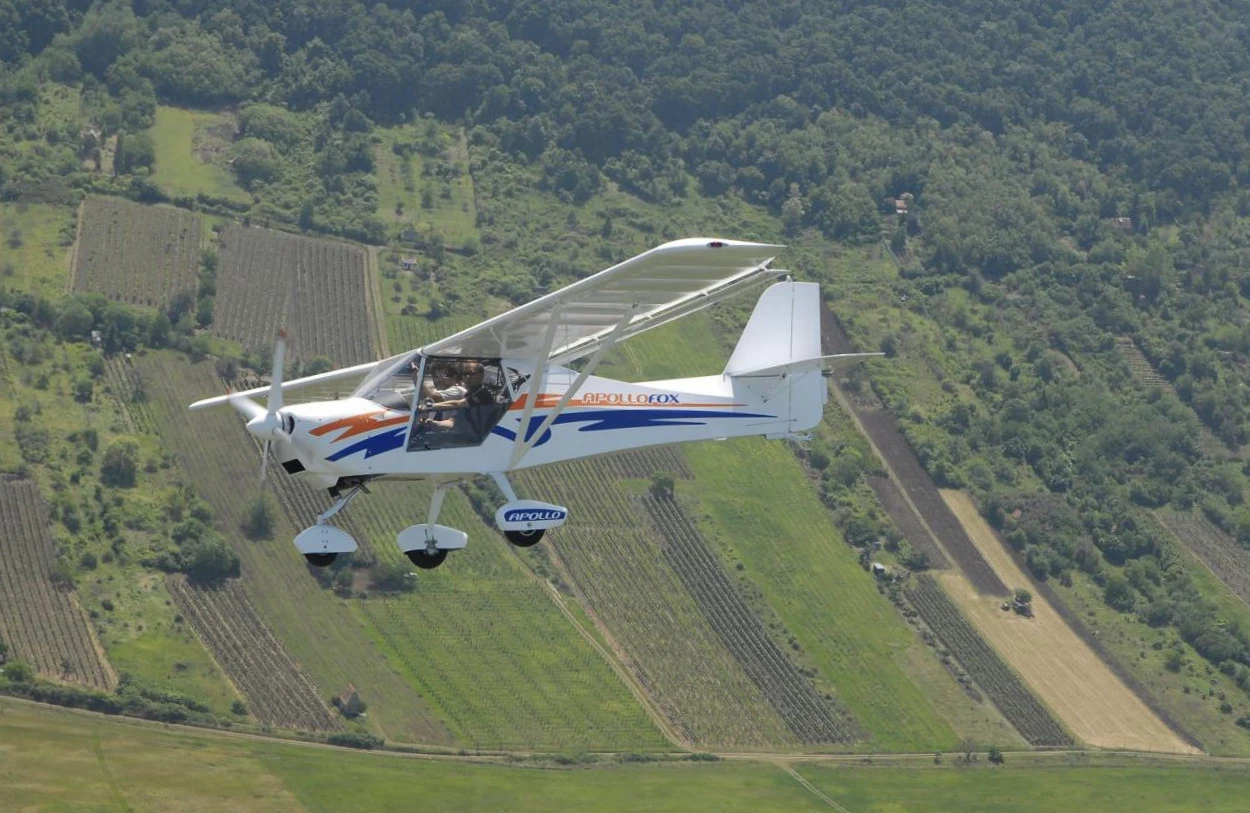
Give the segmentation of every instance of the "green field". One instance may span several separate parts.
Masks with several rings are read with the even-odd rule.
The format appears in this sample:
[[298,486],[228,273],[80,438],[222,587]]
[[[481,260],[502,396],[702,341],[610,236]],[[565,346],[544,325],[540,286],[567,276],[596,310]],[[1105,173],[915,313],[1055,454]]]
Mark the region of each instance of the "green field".
[[193,196],[199,193],[247,202],[248,197],[225,167],[225,154],[233,134],[234,123],[227,115],[163,106],[158,106],[153,127],[148,131],[155,147],[156,159],[152,179],[170,196]]
[[60,297],[67,290],[71,250],[74,234],[75,215],[73,209],[42,204],[25,204],[3,203],[0,207],[0,286],[52,298]]
[[1181,811],[1243,811],[1250,778],[1245,765],[1206,764],[1187,768],[1161,763],[1133,765],[1093,765],[1082,767],[989,767],[982,756],[980,767],[933,769],[856,769],[804,766],[797,769],[800,774],[845,809],[857,813],[987,813],[992,810],[1019,813],[1050,811],[1098,811],[1102,813],[1125,813]]
[[[378,182],[378,216],[396,229],[414,228],[418,233],[438,232],[449,247],[460,248],[476,240],[476,210],[472,178],[469,172],[468,145],[464,133],[458,129],[446,128],[431,121],[424,124],[377,130],[380,141],[375,149],[375,172]],[[397,140],[423,144],[422,148],[406,158],[392,150]]]
[[[827,803],[775,764],[749,762],[637,764],[603,763],[589,767],[560,770],[550,762],[528,766],[425,759],[296,745],[115,719],[0,699],[0,778],[6,809],[85,811],[334,811],[349,809],[381,811],[421,809],[538,811],[574,809],[591,813],[622,811],[828,811]],[[1243,810],[1250,776],[1243,764],[1117,763],[1086,765],[1083,757],[1057,757],[1015,765],[1018,756],[1007,754],[1007,766],[990,768],[982,757],[975,767],[954,767],[955,755],[947,755],[944,767],[884,767],[801,765],[795,771],[846,811],[892,813],[1083,810],[1118,811]]]

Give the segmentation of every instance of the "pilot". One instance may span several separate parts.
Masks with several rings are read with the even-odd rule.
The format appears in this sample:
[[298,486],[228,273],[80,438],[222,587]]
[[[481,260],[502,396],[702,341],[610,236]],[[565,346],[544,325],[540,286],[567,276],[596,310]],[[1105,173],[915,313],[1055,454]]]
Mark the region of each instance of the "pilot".
[[480,362],[468,362],[463,366],[464,374],[461,385],[465,392],[459,399],[447,405],[458,408],[490,405],[496,403],[496,394],[494,390],[484,384],[485,374],[485,367]]
[[429,414],[422,418],[423,425],[446,429],[452,427],[452,421],[446,410],[454,409],[462,405],[468,391],[464,385],[458,382],[454,365],[448,362],[440,362],[435,364],[430,375],[422,383],[420,412]]

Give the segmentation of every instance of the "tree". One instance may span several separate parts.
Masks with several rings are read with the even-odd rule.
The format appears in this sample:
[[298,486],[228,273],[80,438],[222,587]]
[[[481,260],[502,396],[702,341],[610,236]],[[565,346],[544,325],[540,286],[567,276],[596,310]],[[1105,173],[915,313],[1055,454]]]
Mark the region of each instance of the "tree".
[[114,160],[114,171],[116,175],[129,174],[140,168],[152,168],[155,163],[155,149],[151,138],[145,133],[128,133],[119,135]]
[[127,440],[118,440],[111,444],[104,453],[101,464],[101,480],[105,485],[117,488],[130,488],[135,486],[138,463],[138,448],[135,442]]
[[3,671],[4,677],[9,681],[15,683],[29,683],[33,681],[35,677],[35,673],[33,669],[30,665],[23,661],[15,659],[7,662],[4,666]]
[[270,182],[278,176],[281,170],[281,157],[273,145],[260,138],[248,137],[237,142],[231,149],[231,168],[242,186],[250,190],[257,184]]
[[667,499],[673,497],[675,486],[675,480],[671,473],[664,471],[652,472],[650,490],[652,496],[658,499]]
[[274,518],[270,503],[266,496],[261,494],[253,500],[241,525],[246,537],[252,540],[267,539],[272,538]]
[[189,543],[184,549],[184,569],[191,580],[202,585],[213,585],[240,574],[240,558],[222,539],[210,538]]
[[996,746],[990,746],[988,750],[988,758],[989,762],[996,765],[1000,765],[1004,763],[1004,758],[1001,749]]

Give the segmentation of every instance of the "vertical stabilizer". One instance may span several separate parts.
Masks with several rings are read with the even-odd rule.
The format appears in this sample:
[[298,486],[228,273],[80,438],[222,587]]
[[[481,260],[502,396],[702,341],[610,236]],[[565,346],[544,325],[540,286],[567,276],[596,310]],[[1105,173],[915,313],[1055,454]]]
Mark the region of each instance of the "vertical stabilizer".
[[821,350],[819,286],[815,283],[790,281],[777,283],[767,288],[761,296],[724,371],[725,375],[737,376],[821,357]]

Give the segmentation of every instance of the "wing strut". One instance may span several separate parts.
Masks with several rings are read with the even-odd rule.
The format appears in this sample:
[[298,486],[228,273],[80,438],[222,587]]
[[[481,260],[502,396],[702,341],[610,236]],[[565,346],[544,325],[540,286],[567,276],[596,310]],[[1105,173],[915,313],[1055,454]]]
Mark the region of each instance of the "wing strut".
[[[507,471],[512,471],[524,456],[563,411],[569,402],[593,371],[606,352],[613,347],[624,330],[631,321],[638,306],[634,305],[622,317],[613,329],[599,344],[585,366],[539,426],[535,432],[522,434],[524,430],[518,433],[518,442],[514,447]],[[521,426],[527,426],[533,406],[537,401],[536,396],[527,405]],[[544,361],[544,373],[546,365]]]
[[556,303],[550,315],[550,320],[547,327],[540,350],[535,356],[533,372],[526,383],[526,391],[527,401],[520,420],[516,440],[506,471],[512,470],[516,464],[529,448],[529,434],[526,429],[540,396],[543,382],[549,363],[549,356],[554,343],[561,307],[561,303]]

